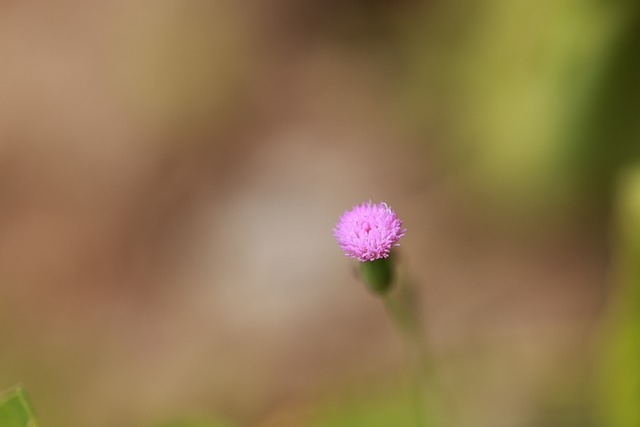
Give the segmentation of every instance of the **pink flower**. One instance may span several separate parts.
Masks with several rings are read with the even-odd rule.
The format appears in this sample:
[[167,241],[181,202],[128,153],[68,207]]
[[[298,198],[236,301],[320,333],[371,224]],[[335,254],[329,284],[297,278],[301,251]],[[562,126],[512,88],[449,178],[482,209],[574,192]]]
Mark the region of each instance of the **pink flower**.
[[347,256],[357,259],[362,262],[388,257],[392,246],[400,246],[396,243],[407,231],[401,227],[403,223],[392,209],[385,203],[374,203],[370,201],[354,206],[351,210],[347,210],[340,218],[334,230],[334,235]]

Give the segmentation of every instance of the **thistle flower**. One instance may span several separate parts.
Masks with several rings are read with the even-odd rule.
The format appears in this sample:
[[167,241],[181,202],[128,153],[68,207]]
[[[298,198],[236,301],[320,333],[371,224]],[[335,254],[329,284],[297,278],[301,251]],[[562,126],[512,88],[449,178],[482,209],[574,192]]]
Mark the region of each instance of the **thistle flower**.
[[347,256],[354,258],[361,262],[372,261],[388,257],[393,246],[399,246],[398,241],[407,231],[401,227],[403,223],[392,209],[385,202],[375,203],[371,201],[354,206],[351,210],[344,211],[333,231],[340,246]]

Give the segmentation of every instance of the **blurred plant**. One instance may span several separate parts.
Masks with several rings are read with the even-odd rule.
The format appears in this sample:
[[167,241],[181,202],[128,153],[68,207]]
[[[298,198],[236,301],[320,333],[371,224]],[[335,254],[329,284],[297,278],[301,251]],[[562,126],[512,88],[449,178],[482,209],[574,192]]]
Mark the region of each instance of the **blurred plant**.
[[601,425],[608,427],[635,427],[640,425],[640,166],[622,175],[618,201],[618,218],[616,240],[614,288],[603,338],[603,351],[599,372],[598,391]]
[[0,397],[0,426],[5,427],[39,427],[30,405],[25,389],[19,385],[5,392]]
[[[37,427],[39,426],[29,401],[26,391],[22,386],[18,385],[0,395],[0,427]],[[229,425],[218,420],[200,418],[202,419],[192,419],[175,421],[161,424],[157,427],[229,427]]]
[[315,413],[309,425],[314,427],[415,427],[415,418],[413,412],[412,396],[407,393],[408,389],[405,384],[398,385],[386,383],[382,385],[366,384],[366,391],[345,396],[339,394],[329,401],[322,404]]
[[463,183],[479,196],[479,208],[490,209],[495,218],[535,224],[538,231],[540,220],[568,219],[574,225],[576,211],[583,218],[606,207],[617,169],[640,154],[640,128],[636,113],[640,108],[640,95],[636,81],[640,71],[640,3],[631,0],[599,1],[552,0],[516,2],[505,0],[459,0],[430,3],[423,14],[416,14],[418,23],[406,27],[410,79],[405,80],[407,99],[404,112],[420,126],[435,128],[448,159],[461,168]]

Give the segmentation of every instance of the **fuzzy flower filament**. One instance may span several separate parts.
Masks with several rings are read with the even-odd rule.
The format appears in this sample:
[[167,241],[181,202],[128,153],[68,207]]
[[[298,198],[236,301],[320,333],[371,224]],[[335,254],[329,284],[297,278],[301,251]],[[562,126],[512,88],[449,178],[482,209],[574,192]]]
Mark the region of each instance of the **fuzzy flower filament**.
[[371,261],[388,257],[393,246],[399,246],[398,241],[405,234],[406,230],[402,228],[403,223],[392,209],[385,203],[374,203],[370,201],[355,206],[343,213],[334,229],[334,233],[339,245],[346,255],[356,259],[361,262]]

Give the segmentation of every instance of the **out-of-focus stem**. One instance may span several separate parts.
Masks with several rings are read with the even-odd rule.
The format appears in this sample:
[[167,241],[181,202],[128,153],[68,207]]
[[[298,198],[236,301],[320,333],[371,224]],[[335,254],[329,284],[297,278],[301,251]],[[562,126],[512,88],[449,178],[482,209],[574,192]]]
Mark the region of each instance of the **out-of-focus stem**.
[[412,375],[416,407],[417,425],[421,427],[426,426],[430,427],[451,426],[452,411],[442,383],[437,374],[434,364],[433,353],[427,342],[419,312],[419,307],[414,288],[409,280],[405,280],[394,293],[389,293],[383,296],[385,307],[394,324],[404,340],[407,356],[413,371]]

